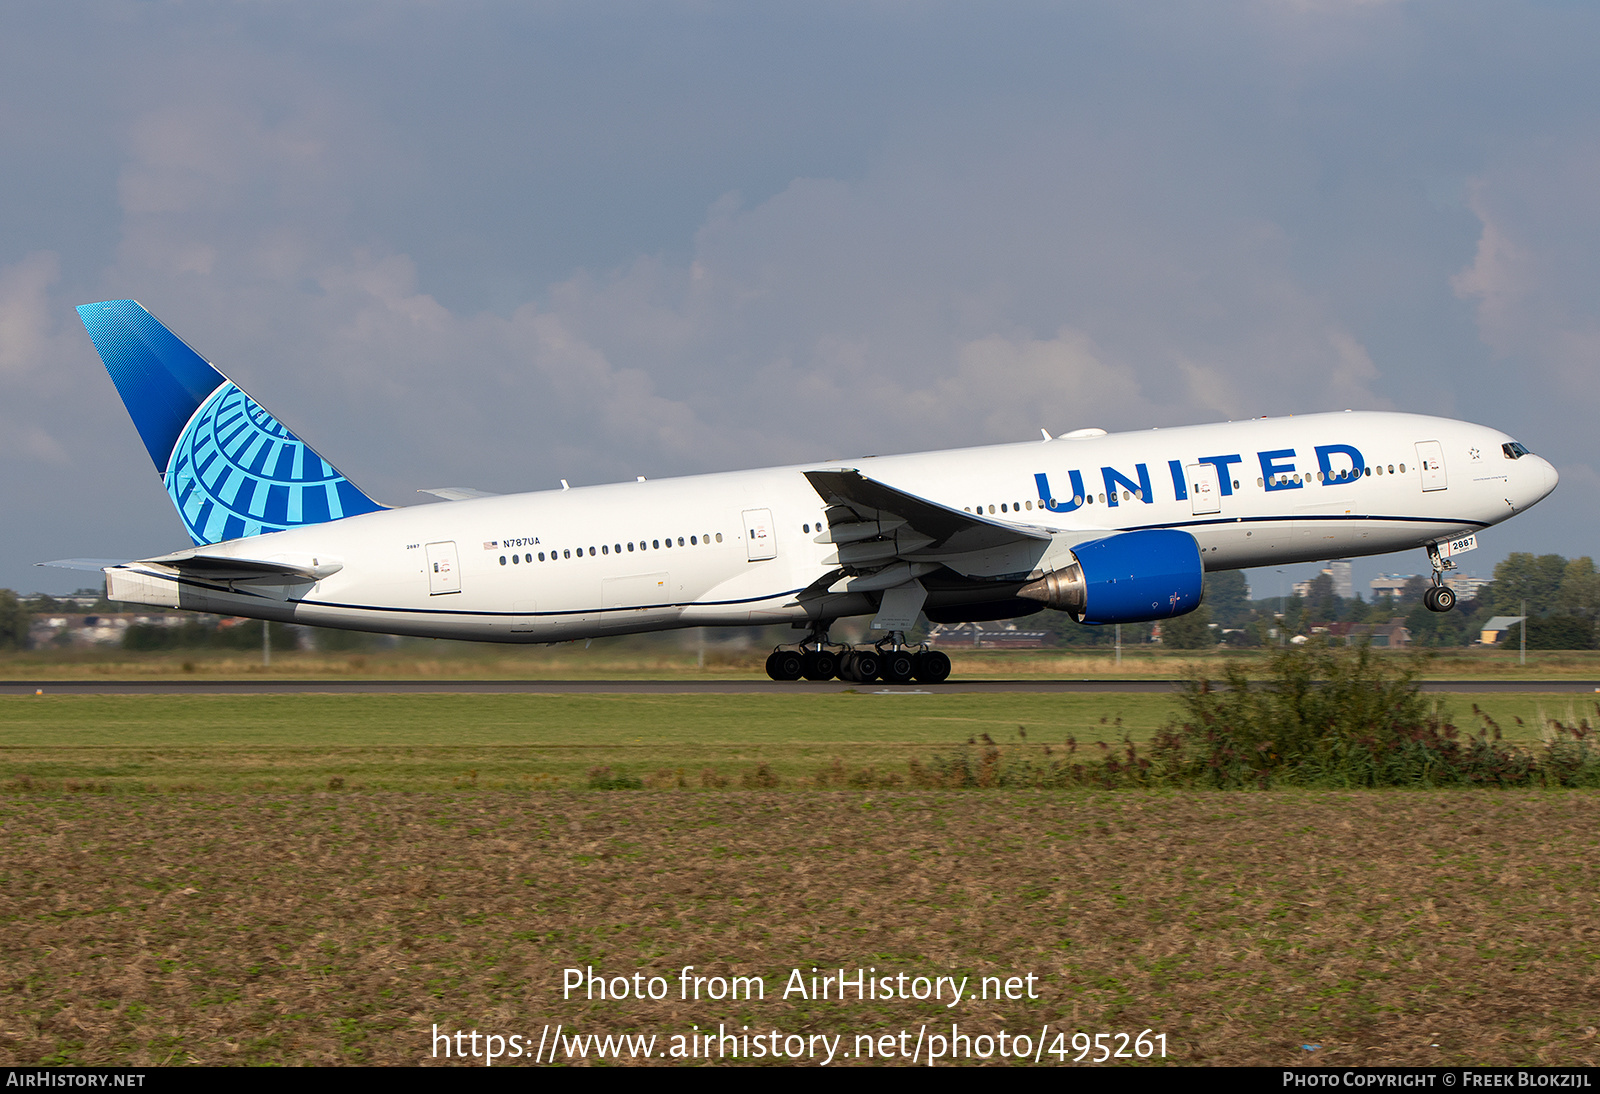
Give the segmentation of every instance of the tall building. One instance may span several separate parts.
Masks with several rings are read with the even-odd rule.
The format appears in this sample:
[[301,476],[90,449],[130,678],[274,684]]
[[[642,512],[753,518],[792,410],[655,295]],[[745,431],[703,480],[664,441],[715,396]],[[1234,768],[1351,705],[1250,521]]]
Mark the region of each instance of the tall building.
[[[1344,599],[1353,598],[1354,594],[1350,560],[1332,560],[1320,573],[1332,579],[1334,595]],[[1294,595],[1304,598],[1310,595],[1312,579],[1294,583],[1293,587]]]
[[1331,560],[1325,572],[1332,576],[1335,596],[1345,599],[1352,599],[1355,595],[1353,586],[1352,563],[1345,559]]

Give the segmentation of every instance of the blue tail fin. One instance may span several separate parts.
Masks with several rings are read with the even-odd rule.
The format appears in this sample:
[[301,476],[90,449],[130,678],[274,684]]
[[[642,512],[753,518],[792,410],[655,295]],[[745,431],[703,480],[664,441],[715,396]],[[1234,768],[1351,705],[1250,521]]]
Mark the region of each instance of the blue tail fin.
[[83,305],[77,309],[134,422],[193,541],[200,546],[383,509],[134,301],[122,300]]

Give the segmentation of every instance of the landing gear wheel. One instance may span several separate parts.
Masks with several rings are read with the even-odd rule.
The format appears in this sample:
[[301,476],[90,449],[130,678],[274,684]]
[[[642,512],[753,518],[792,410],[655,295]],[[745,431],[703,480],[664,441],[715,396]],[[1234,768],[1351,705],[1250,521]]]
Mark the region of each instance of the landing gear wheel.
[[840,666],[838,657],[826,650],[815,650],[805,652],[801,673],[805,679],[812,681],[826,681],[838,674]]
[[885,683],[902,684],[910,682],[915,674],[915,657],[909,651],[895,650],[883,653],[881,663],[881,677]]
[[917,680],[922,683],[935,684],[942,683],[949,677],[952,667],[949,657],[941,651],[933,650],[926,650],[916,655],[914,673]]
[[766,670],[770,678],[776,681],[791,681],[798,680],[802,674],[803,658],[799,652],[791,650],[776,650],[766,660]]
[[1438,613],[1450,612],[1456,604],[1456,594],[1447,586],[1435,586],[1425,592],[1423,600],[1424,605],[1428,610]]
[[853,659],[853,676],[858,682],[865,683],[873,682],[879,677],[881,669],[881,660],[876,650],[865,650],[855,651]]

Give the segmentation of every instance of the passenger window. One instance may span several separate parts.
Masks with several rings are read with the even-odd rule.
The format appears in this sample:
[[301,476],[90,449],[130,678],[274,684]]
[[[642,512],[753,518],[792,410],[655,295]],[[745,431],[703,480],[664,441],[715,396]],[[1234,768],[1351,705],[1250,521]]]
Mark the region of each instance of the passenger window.
[[538,552],[538,560],[541,562],[546,561],[545,552]]
[[571,557],[571,553],[570,549],[563,549],[563,557],[570,559]]
[[685,545],[684,537],[677,537],[677,543],[680,547]]
[[651,541],[652,545],[655,549],[660,549],[660,541],[658,540]]
[[606,545],[601,545],[601,554],[609,554],[609,547]]
[[511,555],[511,561],[513,565],[519,564],[521,560],[519,555]]
[[1406,470],[1405,464],[1401,463],[1399,466],[1399,473],[1404,474]]
[[696,536],[691,535],[690,540],[690,545],[697,545],[698,541]]
[[596,548],[592,545],[588,550],[589,556],[596,556]]
[[632,552],[635,548],[635,544],[631,541],[627,545],[628,551]]
[[1008,509],[1007,505],[1003,502],[1000,507],[1001,513],[1007,513]]
[[1030,499],[1029,501],[1025,502],[1025,505],[1028,510],[1032,510],[1033,503]]
[[716,542],[719,543],[723,542],[723,536],[720,532],[715,535]]
[[499,557],[499,563],[503,566],[507,565],[507,557],[503,555]]

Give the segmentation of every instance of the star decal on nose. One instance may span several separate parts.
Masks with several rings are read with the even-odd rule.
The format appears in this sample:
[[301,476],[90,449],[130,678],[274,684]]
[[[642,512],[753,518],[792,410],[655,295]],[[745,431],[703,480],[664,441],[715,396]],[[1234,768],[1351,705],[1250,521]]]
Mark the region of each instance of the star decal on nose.
[[1469,448],[1469,452],[1470,459],[1477,461],[1481,459],[1481,453],[1480,449],[1476,447]]

